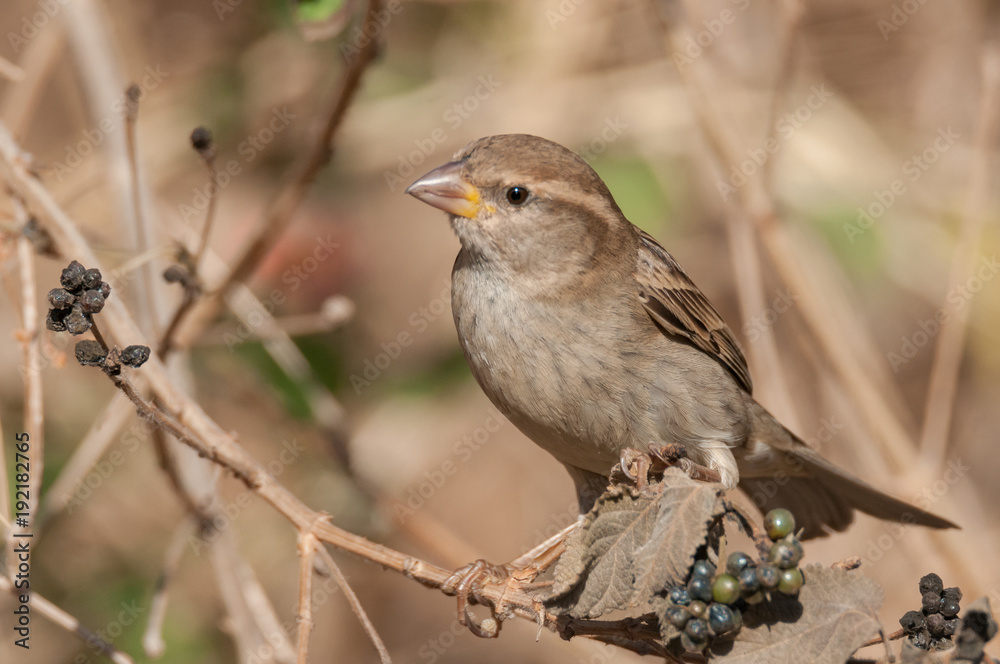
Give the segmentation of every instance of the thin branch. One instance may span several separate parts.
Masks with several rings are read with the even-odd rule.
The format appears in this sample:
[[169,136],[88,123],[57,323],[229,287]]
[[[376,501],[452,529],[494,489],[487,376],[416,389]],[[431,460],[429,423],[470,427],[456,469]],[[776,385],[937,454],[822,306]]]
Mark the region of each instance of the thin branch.
[[[29,501],[28,520],[32,525],[40,503],[42,481],[44,469],[44,413],[39,322],[35,276],[34,250],[29,239],[22,234],[17,241],[17,245],[22,293],[21,302],[21,330],[19,335],[23,350],[23,374],[25,398],[24,407],[24,429],[29,435],[30,441],[29,455],[30,470],[28,488]],[[24,224],[28,218],[20,202],[15,199],[14,203],[17,215]]]
[[[134,664],[134,660],[129,655],[115,647],[87,628],[76,618],[51,602],[36,592],[31,592],[31,608],[51,620],[54,624],[76,635],[80,640],[117,664]],[[21,593],[6,576],[0,575],[0,590],[16,594]]]
[[364,610],[360,602],[340,568],[333,559],[330,553],[322,545],[318,545],[314,539],[314,546],[330,572],[332,577],[343,592],[352,610],[364,628],[366,633],[377,651],[383,664],[391,664],[391,659],[387,649],[377,631]]
[[314,626],[312,614],[312,580],[317,549],[321,546],[311,531],[299,534],[298,553],[300,558],[299,571],[299,594],[298,609],[296,618],[297,628],[296,650],[297,654],[297,664],[306,664],[308,657],[308,648],[309,638]]
[[[974,143],[975,149],[962,212],[959,236],[953,255],[948,284],[948,295],[971,277],[978,265],[981,238],[985,227],[988,203],[992,194],[994,152],[1000,121],[1000,43],[991,40],[984,49],[981,60],[981,91]],[[947,452],[949,431],[952,419],[965,338],[972,307],[968,302],[954,306],[947,295],[940,309],[949,315],[937,340],[926,400],[920,447],[922,460],[932,469],[940,468]]]
[[0,105],[0,116],[17,138],[22,137],[27,128],[29,120],[34,118],[33,114],[52,73],[59,62],[65,46],[66,32],[60,13],[51,21],[26,45],[21,58],[21,65],[26,74],[23,79],[7,86],[2,105]]
[[198,526],[197,522],[194,518],[188,517],[178,526],[167,548],[164,558],[164,563],[156,585],[156,590],[150,604],[148,621],[142,640],[144,650],[147,656],[154,658],[160,658],[165,651],[165,643],[162,636],[162,629],[169,601],[169,594],[171,586],[190,536],[194,533]]

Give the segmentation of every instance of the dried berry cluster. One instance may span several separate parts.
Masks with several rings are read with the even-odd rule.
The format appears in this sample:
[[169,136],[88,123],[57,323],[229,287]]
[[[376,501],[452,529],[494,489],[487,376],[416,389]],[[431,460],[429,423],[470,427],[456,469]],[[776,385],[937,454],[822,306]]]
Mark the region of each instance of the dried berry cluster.
[[715,566],[707,560],[697,560],[692,567],[687,585],[670,588],[667,595],[671,603],[665,614],[666,620],[681,632],[680,641],[685,650],[692,652],[704,651],[712,637],[736,634],[742,626],[742,613],[748,606],[765,601],[773,590],[788,595],[796,595],[805,581],[798,565],[803,556],[803,548],[794,533],[795,523],[791,513],[784,509],[774,509],[765,516],[764,527],[773,542],[766,560],[756,562],[744,552],[736,551],[728,556],[725,571],[717,574]]
[[106,299],[110,296],[111,288],[109,284],[103,281],[100,271],[96,269],[87,269],[77,261],[73,261],[62,272],[60,281],[63,288],[54,288],[48,293],[49,308],[45,326],[50,330],[56,332],[66,331],[75,336],[87,332],[93,325],[92,316],[103,309]]
[[912,644],[924,650],[945,648],[950,646],[952,638],[958,629],[960,622],[958,616],[963,592],[957,587],[944,588],[942,580],[937,574],[931,573],[921,578],[919,584],[922,606],[921,611],[908,611],[899,621]]
[[[53,289],[48,294],[49,308],[45,326],[50,330],[56,332],[66,331],[75,336],[85,333],[94,326],[93,316],[101,311],[112,290],[110,284],[104,282],[98,269],[87,269],[77,261],[72,261],[62,272],[60,281],[62,287]],[[120,351],[116,349],[110,351],[100,342],[93,340],[84,340],[76,344],[75,352],[78,362],[85,366],[102,366],[108,373],[119,374],[121,365],[139,367],[149,359],[150,348],[139,345],[131,345]],[[106,361],[111,353],[115,354],[111,362]]]

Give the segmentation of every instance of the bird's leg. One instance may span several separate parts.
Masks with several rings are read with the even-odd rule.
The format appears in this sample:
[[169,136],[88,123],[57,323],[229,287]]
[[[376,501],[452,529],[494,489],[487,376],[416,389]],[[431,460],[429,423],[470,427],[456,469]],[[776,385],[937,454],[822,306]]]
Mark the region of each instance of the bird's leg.
[[650,454],[642,452],[636,449],[629,447],[625,447],[620,454],[619,467],[622,473],[629,481],[634,482],[637,489],[642,490],[648,485],[648,476],[652,463]]
[[490,607],[493,625],[484,625],[470,612],[469,606],[474,603],[481,603],[475,595],[484,585],[505,583],[511,589],[523,589],[527,587],[559,558],[565,549],[565,539],[582,523],[579,518],[573,523],[508,563],[499,565],[480,559],[455,571],[442,585],[442,590],[457,597],[457,610],[460,624],[466,626],[477,636],[484,638],[495,638],[498,634],[504,612],[502,601],[496,606]]
[[716,483],[721,483],[721,476],[718,471],[696,463],[687,457],[687,450],[683,445],[673,443],[665,445],[651,445],[649,455],[653,461],[652,472],[660,474],[668,467],[675,466],[681,469],[690,477],[695,480]]

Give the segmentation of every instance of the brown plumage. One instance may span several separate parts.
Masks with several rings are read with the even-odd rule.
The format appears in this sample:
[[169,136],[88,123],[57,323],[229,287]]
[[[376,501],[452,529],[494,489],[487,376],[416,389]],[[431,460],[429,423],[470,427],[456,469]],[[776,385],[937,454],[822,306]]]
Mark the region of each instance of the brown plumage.
[[473,141],[450,162],[417,180],[407,192],[447,213],[462,246],[452,273],[452,304],[459,340],[473,374],[491,401],[525,434],[567,466],[576,483],[583,508],[592,501],[625,447],[645,450],[651,445],[682,443],[693,461],[717,470],[725,486],[742,488],[765,510],[779,506],[790,508],[807,538],[848,527],[855,509],[886,519],[940,528],[955,527],[953,523],[889,496],[832,465],[785,428],[754,400],[748,366],[734,335],[710,302],[663,247],[624,217],[603,181],[581,158],[556,143],[528,135],[500,135]]

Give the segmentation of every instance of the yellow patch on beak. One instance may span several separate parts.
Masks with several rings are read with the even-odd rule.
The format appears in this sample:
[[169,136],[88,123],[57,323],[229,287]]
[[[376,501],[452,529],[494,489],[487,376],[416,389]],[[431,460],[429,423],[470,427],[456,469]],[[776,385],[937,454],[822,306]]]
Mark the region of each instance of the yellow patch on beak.
[[[450,162],[429,172],[409,186],[405,192],[426,203],[452,214],[468,218],[475,218],[482,206],[479,190],[461,175],[463,162]],[[490,212],[496,211],[493,206],[487,204],[486,209]]]

